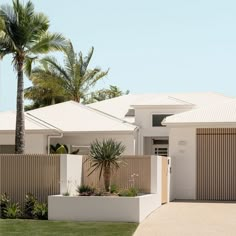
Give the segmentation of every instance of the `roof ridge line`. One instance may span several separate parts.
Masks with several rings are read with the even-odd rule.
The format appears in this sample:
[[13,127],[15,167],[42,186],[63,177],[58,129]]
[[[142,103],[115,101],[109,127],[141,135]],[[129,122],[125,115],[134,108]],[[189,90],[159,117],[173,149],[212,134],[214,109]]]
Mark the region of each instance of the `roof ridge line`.
[[29,112],[31,111],[27,111],[26,113],[25,111],[25,117],[29,120],[33,121],[43,126],[52,130],[55,129],[60,132],[64,132],[62,130],[51,124],[35,116],[30,113]]
[[177,101],[178,101],[188,104],[195,106],[195,104],[191,103],[181,99],[175,97],[169,96],[168,97]]
[[134,127],[138,127],[139,126],[130,123],[122,119],[116,117],[104,112],[99,110],[92,107],[87,106],[80,103],[73,101],[69,101],[71,102],[75,105],[80,106],[87,109],[88,110],[90,110],[102,115],[106,117],[110,118],[128,126]]

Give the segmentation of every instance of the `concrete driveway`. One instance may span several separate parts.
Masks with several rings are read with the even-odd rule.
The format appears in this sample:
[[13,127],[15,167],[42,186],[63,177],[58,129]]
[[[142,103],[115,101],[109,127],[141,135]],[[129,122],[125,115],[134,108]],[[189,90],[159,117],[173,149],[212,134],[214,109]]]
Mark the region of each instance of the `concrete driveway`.
[[164,205],[158,209],[154,212],[139,225],[134,235],[135,236],[232,236],[236,236],[236,203],[210,202],[171,202],[171,203]]

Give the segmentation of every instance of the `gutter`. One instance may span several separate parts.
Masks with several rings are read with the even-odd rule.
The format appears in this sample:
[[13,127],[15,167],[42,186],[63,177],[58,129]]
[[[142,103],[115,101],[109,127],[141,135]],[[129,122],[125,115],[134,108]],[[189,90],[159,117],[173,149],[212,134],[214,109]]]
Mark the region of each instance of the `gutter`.
[[140,153],[140,146],[141,146],[139,142],[141,139],[140,127],[136,126],[135,131],[134,129],[135,137],[135,141],[136,139],[134,150],[135,155],[139,155]]
[[63,137],[63,133],[62,132],[58,135],[48,135],[47,138],[47,153],[49,156],[50,152],[50,142],[51,138],[62,138]]

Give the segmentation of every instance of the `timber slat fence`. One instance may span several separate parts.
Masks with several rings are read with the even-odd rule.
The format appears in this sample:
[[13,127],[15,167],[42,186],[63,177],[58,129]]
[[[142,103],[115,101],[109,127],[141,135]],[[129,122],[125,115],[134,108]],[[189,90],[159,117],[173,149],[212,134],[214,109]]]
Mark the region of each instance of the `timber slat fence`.
[[54,155],[28,154],[24,155],[4,154],[0,154],[0,193],[6,193],[11,197],[12,202],[18,202],[22,206],[24,202],[25,195],[28,193],[31,193],[37,197],[39,201],[47,202],[48,195],[59,194],[60,192],[60,155]]
[[236,128],[198,128],[197,131],[197,200],[214,200],[235,201],[236,199],[236,133]]
[[[20,206],[23,206],[26,193],[32,193],[40,202],[47,202],[49,194],[50,195],[60,194],[60,155],[27,154],[23,155],[7,154],[0,154],[0,194],[7,193],[10,197],[12,202],[19,202]],[[151,188],[151,156],[123,156],[122,158],[123,162],[120,169],[113,173],[111,183],[116,184],[119,188],[126,189],[130,187],[135,187],[140,191],[144,193],[149,193]],[[89,162],[84,162],[82,173],[82,183],[88,185],[98,188],[103,189],[103,177],[99,182],[99,172],[95,171],[91,176],[88,176],[90,164]],[[83,161],[87,158],[84,155]]]
[[[118,170],[113,173],[111,181],[111,184],[115,184],[117,186],[122,189],[126,189],[130,187],[135,187],[140,191],[144,193],[150,193],[151,185],[151,156],[123,156],[122,159],[123,162]],[[90,165],[90,161],[85,161],[87,157],[85,155],[83,158],[84,165],[83,163],[82,180],[83,184],[92,186],[100,189],[104,188],[103,180],[103,176],[101,176],[101,180],[99,182],[99,171],[96,171],[89,176],[87,175],[91,172],[89,170]],[[133,174],[135,174],[133,178],[132,177]]]

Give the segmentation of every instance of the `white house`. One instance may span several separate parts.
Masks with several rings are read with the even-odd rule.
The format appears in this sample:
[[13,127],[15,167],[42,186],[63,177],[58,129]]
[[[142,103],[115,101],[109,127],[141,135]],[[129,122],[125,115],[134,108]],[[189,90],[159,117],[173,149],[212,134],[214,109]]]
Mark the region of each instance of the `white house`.
[[[171,199],[201,199],[224,200],[236,200],[236,157],[236,121],[236,100],[218,93],[208,92],[204,93],[179,93],[127,95],[99,102],[85,106],[71,101],[50,106],[26,112],[26,152],[46,153],[50,144],[60,143],[68,145],[71,151],[75,148],[79,148],[81,154],[86,153],[91,142],[98,139],[112,138],[122,142],[126,147],[125,154],[152,155],[158,155],[171,156],[172,162]],[[3,111],[0,115],[0,152],[12,151],[14,143],[15,114]]]
[[169,154],[173,159],[172,188],[172,199],[189,199],[212,200],[236,200],[236,98],[219,104],[217,103],[213,105],[179,114],[166,118],[162,123],[170,128],[169,137]]

